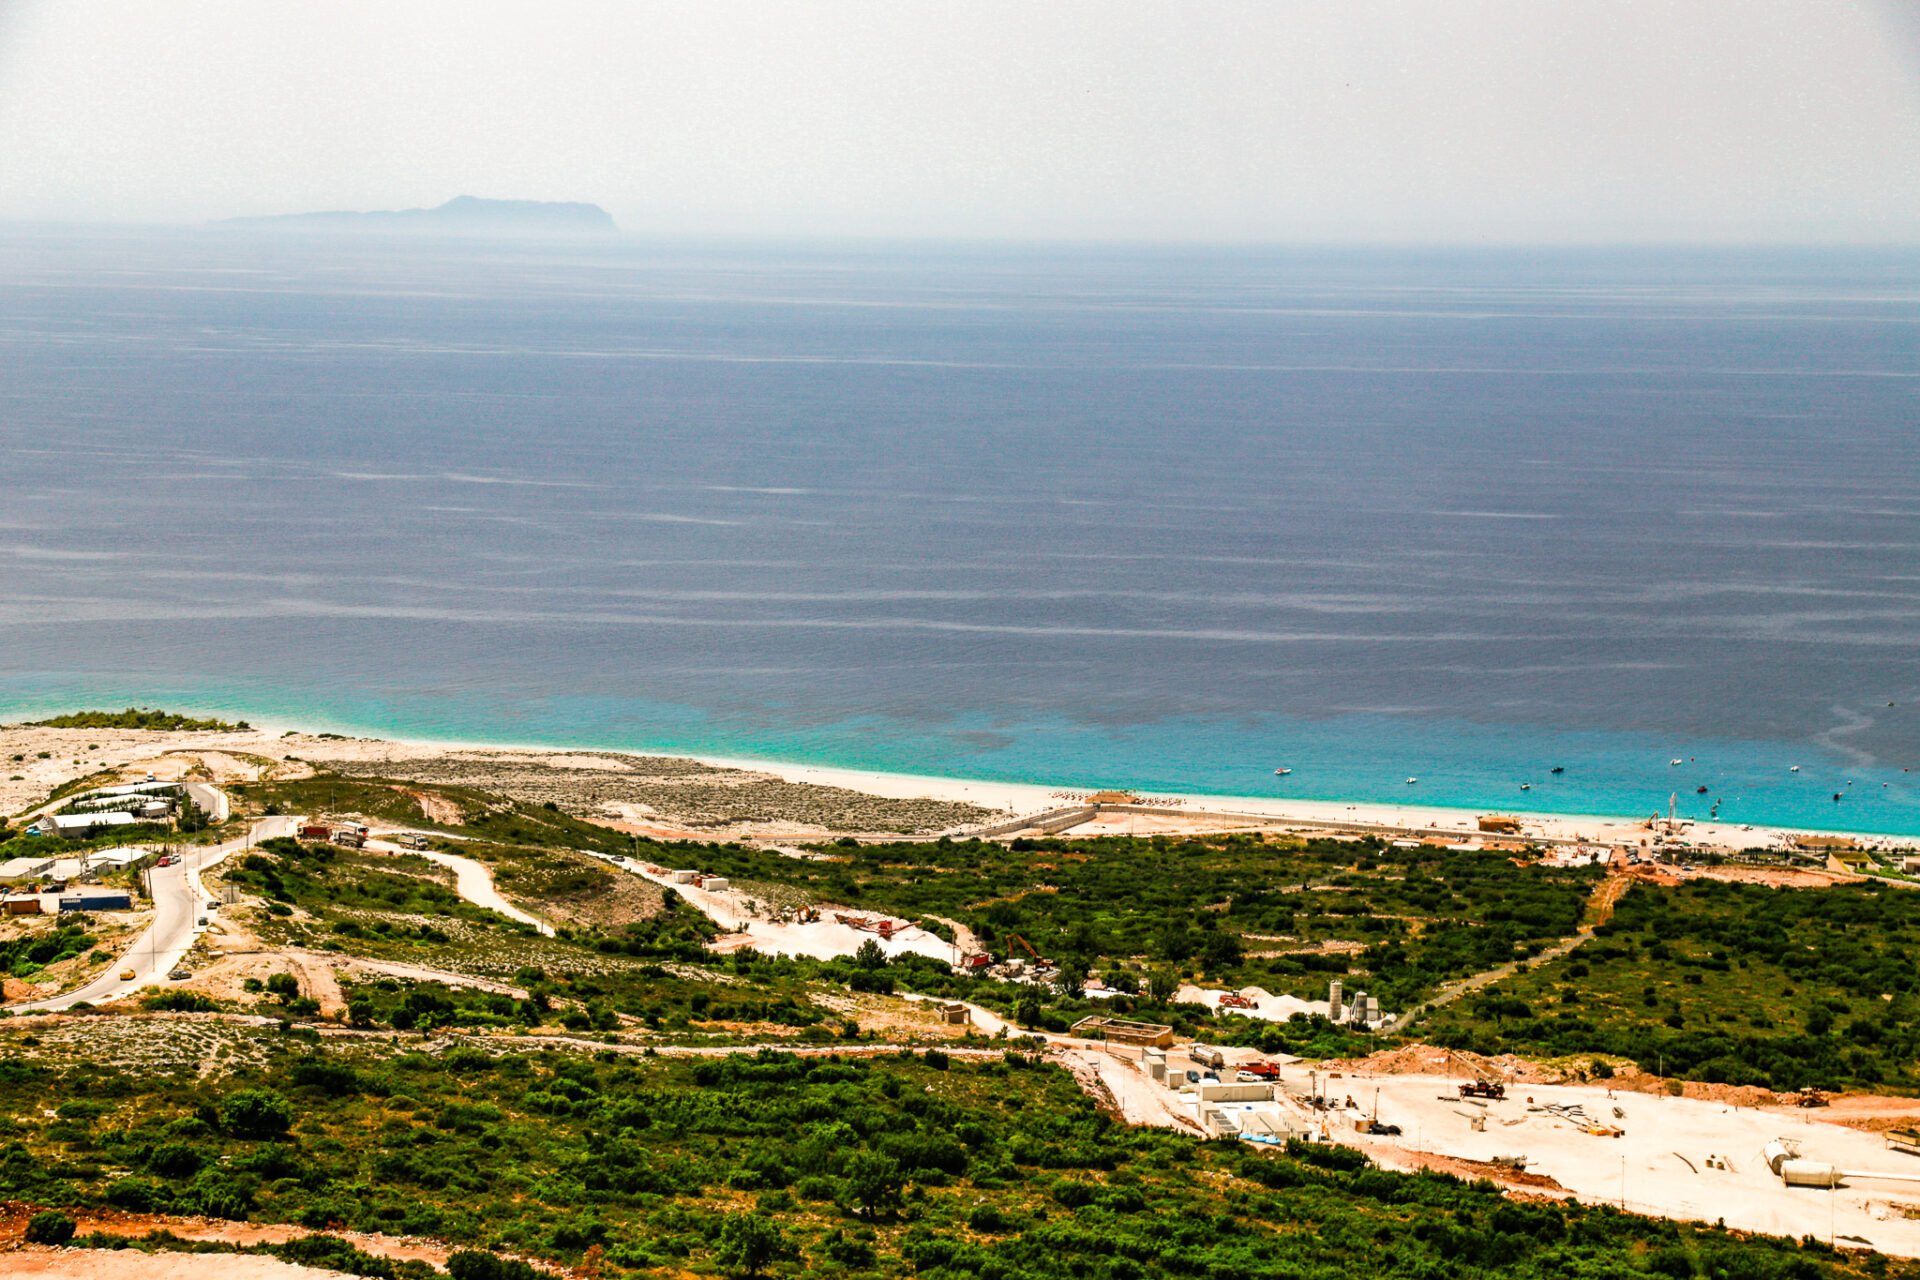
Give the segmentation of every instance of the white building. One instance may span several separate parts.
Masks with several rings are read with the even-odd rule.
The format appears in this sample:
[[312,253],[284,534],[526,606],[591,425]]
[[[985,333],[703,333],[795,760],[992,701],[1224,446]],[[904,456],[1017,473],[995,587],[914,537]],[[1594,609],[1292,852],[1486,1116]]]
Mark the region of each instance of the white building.
[[17,857],[0,864],[0,883],[19,883],[33,880],[51,870],[55,861],[50,858],[35,858]]

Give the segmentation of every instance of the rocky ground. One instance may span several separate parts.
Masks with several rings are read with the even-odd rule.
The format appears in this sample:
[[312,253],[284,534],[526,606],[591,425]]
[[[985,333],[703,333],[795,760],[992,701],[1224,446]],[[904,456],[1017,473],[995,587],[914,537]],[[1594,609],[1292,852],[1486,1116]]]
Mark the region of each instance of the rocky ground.
[[988,818],[991,811],[979,806],[933,799],[893,799],[830,786],[788,782],[772,774],[678,758],[596,753],[534,754],[485,750],[410,755],[397,745],[393,756],[371,760],[364,752],[338,759],[317,751],[305,758],[315,767],[350,775],[374,775],[408,781],[465,786],[500,793],[536,803],[552,802],[576,816],[593,820],[661,820],[717,835],[776,829],[796,834],[859,833],[925,834]]

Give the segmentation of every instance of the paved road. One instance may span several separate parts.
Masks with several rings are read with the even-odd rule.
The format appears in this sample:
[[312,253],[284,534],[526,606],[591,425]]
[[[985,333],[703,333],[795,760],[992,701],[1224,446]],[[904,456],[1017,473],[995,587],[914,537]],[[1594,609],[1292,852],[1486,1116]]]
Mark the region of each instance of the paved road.
[[[215,846],[187,849],[173,867],[152,867],[148,873],[155,906],[154,920],[101,975],[79,989],[60,996],[15,1007],[16,1012],[35,1010],[60,1011],[82,1001],[93,1003],[122,998],[145,987],[161,984],[191,947],[201,928],[196,922],[206,915],[207,896],[197,874],[258,840],[291,834],[296,818],[270,816],[255,823],[251,835]],[[124,980],[119,975],[130,968],[136,977]]]
[[226,794],[210,784],[199,782],[186,782],[185,787],[188,796],[216,824],[226,821],[231,815],[230,803]]

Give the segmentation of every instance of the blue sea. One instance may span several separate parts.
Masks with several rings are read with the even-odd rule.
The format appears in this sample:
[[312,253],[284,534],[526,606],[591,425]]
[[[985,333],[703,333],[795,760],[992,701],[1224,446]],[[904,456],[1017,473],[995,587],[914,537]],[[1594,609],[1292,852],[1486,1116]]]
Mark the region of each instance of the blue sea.
[[679,244],[494,245],[230,232],[13,227],[0,233],[0,718],[131,702],[364,734],[713,754],[1063,786],[1379,801],[1435,804],[1638,815],[1666,810],[1760,823],[1920,835],[1920,591],[1920,253],[1889,251],[1302,250]]

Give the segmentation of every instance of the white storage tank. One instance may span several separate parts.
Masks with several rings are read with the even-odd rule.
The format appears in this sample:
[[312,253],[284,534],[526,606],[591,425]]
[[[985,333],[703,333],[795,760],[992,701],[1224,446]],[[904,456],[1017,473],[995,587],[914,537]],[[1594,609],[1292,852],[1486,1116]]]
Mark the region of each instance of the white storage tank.
[[1841,1180],[1836,1166],[1825,1162],[1795,1159],[1789,1159],[1780,1164],[1779,1173],[1786,1186],[1836,1188]]

